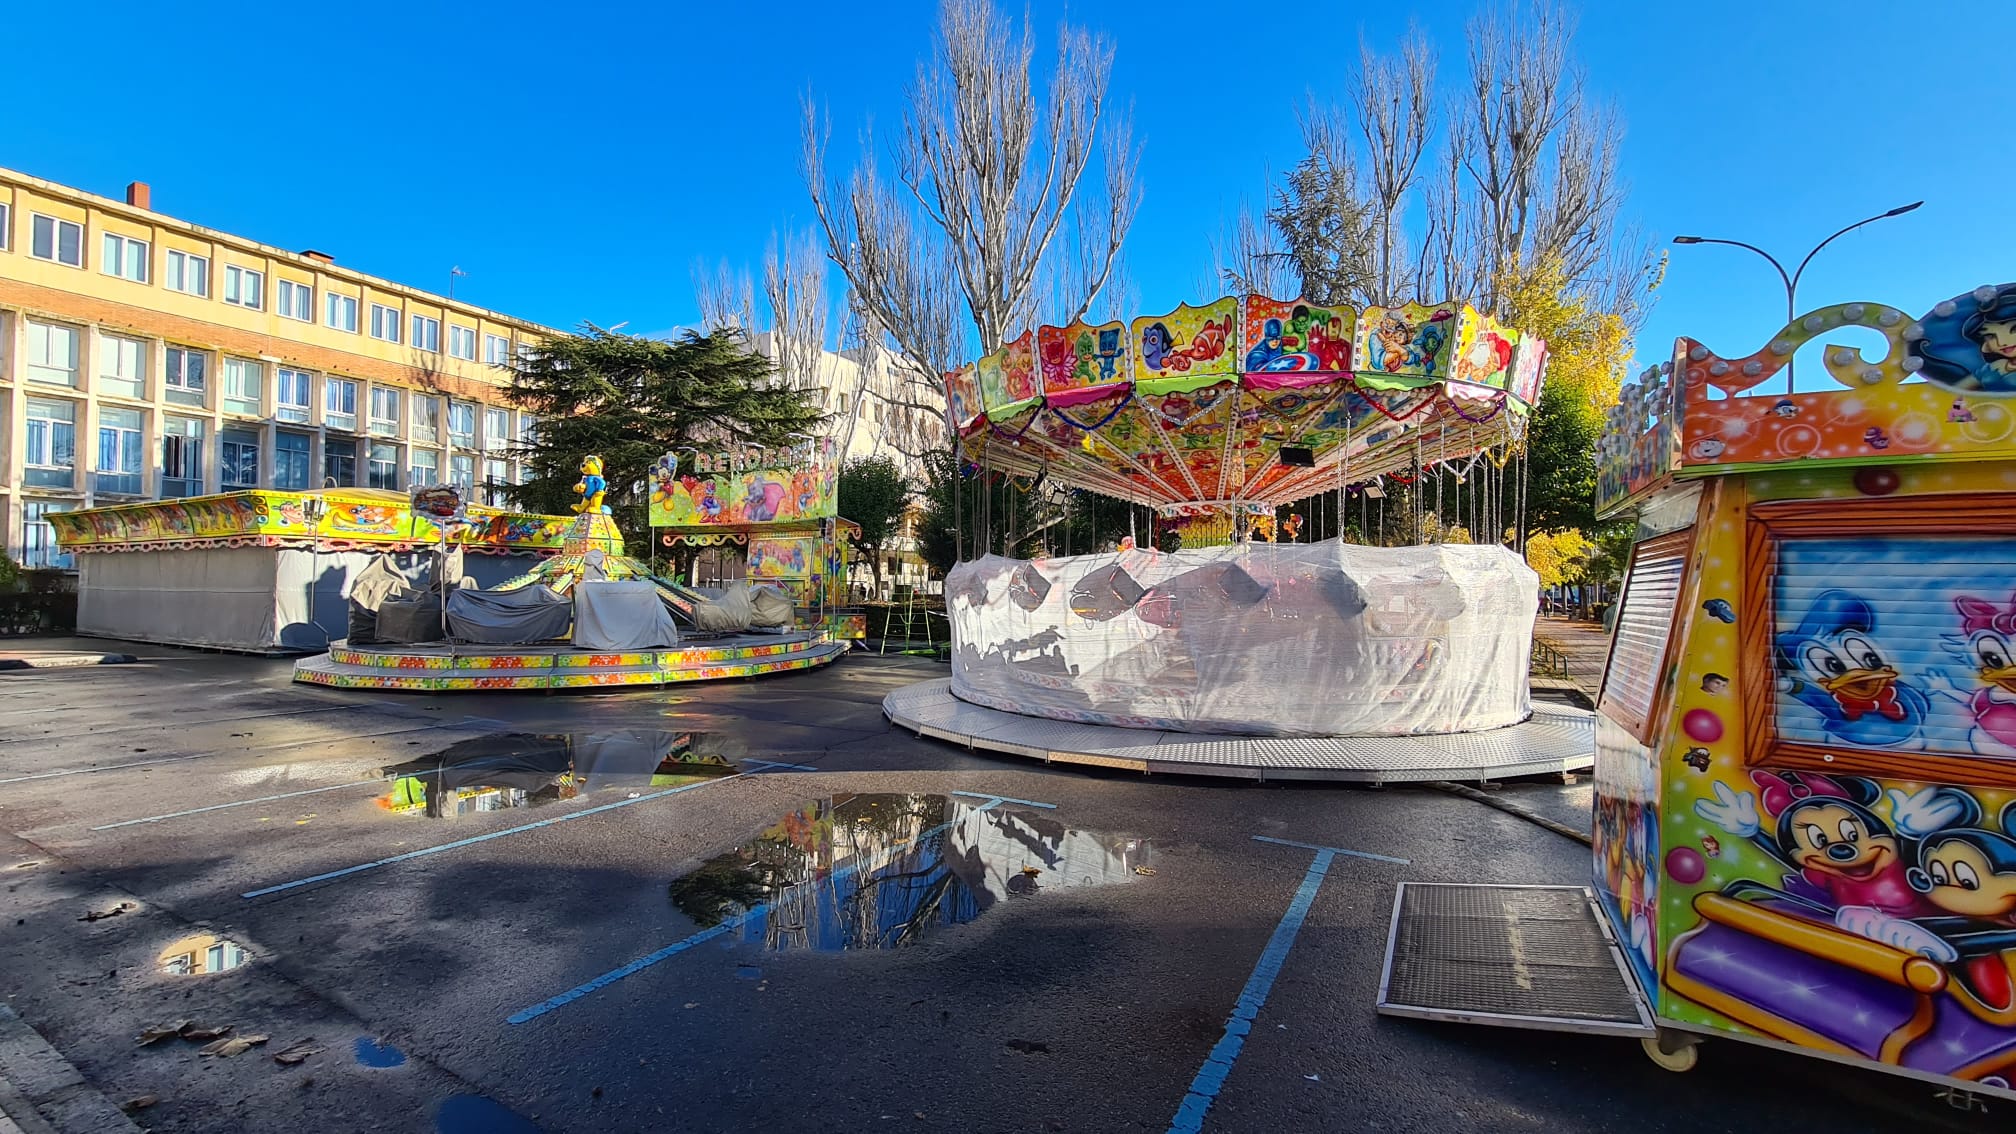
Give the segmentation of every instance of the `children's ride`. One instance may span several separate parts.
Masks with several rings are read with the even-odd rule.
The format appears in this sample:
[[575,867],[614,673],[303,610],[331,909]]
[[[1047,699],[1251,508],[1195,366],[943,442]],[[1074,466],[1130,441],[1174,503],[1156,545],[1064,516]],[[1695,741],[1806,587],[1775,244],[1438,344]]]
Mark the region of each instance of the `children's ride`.
[[[1118,553],[1025,561],[989,556],[951,571],[946,591],[954,644],[952,679],[893,693],[884,708],[902,724],[984,748],[1113,766],[1255,776],[1313,774],[1369,779],[1439,778],[1461,772],[1562,770],[1589,761],[1588,721],[1571,713],[1533,715],[1525,684],[1538,580],[1517,555],[1497,545],[1388,548],[1246,540],[1253,531],[1292,541],[1301,521],[1275,526],[1276,508],[1356,485],[1414,481],[1438,465],[1463,473],[1485,458],[1501,466],[1519,446],[1542,379],[1546,345],[1460,303],[1357,309],[1248,295],[1111,324],[1040,328],[945,378],[951,416],[974,472],[1061,483],[1152,507],[1159,527],[1184,533],[1187,550],[1167,553],[1126,546]],[[1316,737],[1419,737],[1407,743],[1325,747]],[[1308,738],[1265,746],[1237,737]]]
[[[1691,338],[1623,394],[1600,448],[1599,511],[1638,525],[1599,708],[1593,903],[1578,889],[1460,887],[1462,900],[1492,913],[1505,954],[1504,981],[1492,982],[1488,963],[1436,961],[1417,944],[1452,888],[1403,888],[1382,1011],[1640,1035],[1662,1065],[1685,1068],[1702,1037],[1729,1037],[2016,1098],[2016,584],[2016,284],[1959,294],[1918,317],[1876,302],[1833,305],[1800,318],[1751,355],[1724,358]],[[1797,393],[1779,375],[1801,345],[1853,331],[1882,337],[1881,353],[1825,345],[1826,388]],[[1546,924],[1560,942],[1578,918],[1584,929],[1575,959],[1559,943],[1536,951],[1535,918],[1572,913]],[[1513,961],[1524,974],[1572,974],[1572,981],[1511,981]],[[1603,962],[1607,936],[1621,962]]]

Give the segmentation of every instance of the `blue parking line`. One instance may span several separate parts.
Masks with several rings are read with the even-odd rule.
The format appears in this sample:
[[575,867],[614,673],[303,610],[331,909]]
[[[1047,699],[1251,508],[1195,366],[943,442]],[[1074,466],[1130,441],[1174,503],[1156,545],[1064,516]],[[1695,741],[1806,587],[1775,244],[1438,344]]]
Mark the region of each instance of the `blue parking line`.
[[1360,858],[1402,865],[1410,864],[1408,859],[1342,848],[1330,847],[1259,835],[1251,836],[1256,841],[1314,851]]
[[805,772],[814,772],[819,770],[815,767],[804,765],[765,760],[744,759],[742,764],[766,770],[785,770]]
[[1252,1026],[1290,952],[1336,852],[1328,848],[1319,848],[1285,915],[1281,919],[1241,993],[1225,1025],[1224,1032],[1193,1079],[1187,1093],[1168,1129],[1169,1134],[1196,1134],[1202,1129],[1204,1118],[1234,1066]]
[[[765,902],[727,920],[623,965],[539,1003],[507,1016],[507,1023],[517,1025],[529,1022],[634,974],[736,929],[768,911],[771,903]],[[859,869],[861,864],[857,861],[833,872],[827,877],[833,881],[844,879]],[[921,842],[952,827],[951,821],[921,832],[911,843]],[[1006,801],[1001,797],[988,796],[978,811],[988,811]],[[973,796],[978,793],[953,793]]]
[[642,795],[559,816],[422,849],[281,884],[243,893],[241,898],[252,899],[350,875],[381,867],[578,819],[632,805],[741,778],[738,774]]
[[949,793],[956,796],[965,796],[974,798],[994,800],[1003,803],[1017,804],[1045,809],[1057,809],[1056,804],[1007,797],[994,794],[960,790],[956,790]]

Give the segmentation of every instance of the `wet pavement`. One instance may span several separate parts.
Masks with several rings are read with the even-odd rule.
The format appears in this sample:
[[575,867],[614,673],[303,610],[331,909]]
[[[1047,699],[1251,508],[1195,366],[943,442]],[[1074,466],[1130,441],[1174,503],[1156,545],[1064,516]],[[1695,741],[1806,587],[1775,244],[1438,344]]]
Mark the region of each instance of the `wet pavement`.
[[[377,696],[291,686],[283,662],[116,645],[140,662],[0,681],[0,995],[110,1099],[156,1098],[133,1118],[152,1130],[588,1131],[765,1129],[1076,1131],[1996,1129],[1932,1099],[1930,1088],[1728,1043],[1710,1044],[1690,1076],[1657,1071],[1631,1041],[1388,1020],[1373,1011],[1396,881],[1583,882],[1588,848],[1499,811],[1437,790],[1251,785],[1052,770],[1031,762],[983,757],[891,730],[878,711],[888,690],[943,673],[930,662],[854,656],[818,673],[624,695]],[[1586,822],[1587,784],[1508,783],[1506,797],[1561,821]],[[1210,1070],[1243,994],[1250,1007],[1227,1071]],[[249,1041],[233,1054],[203,1054],[212,1034]]]

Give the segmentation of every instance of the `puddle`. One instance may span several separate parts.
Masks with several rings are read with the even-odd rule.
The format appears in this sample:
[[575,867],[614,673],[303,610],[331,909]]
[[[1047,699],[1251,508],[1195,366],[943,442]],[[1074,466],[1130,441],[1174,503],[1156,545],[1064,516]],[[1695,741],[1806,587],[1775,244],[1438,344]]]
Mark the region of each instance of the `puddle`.
[[251,959],[249,954],[235,942],[213,935],[194,935],[177,940],[162,950],[158,958],[159,972],[170,975],[202,975],[232,970],[245,964]]
[[746,916],[734,931],[741,940],[772,950],[887,950],[913,944],[936,928],[970,922],[997,904],[1070,887],[1130,883],[1148,854],[1146,841],[1071,829],[1050,813],[1002,804],[983,812],[984,800],[936,795],[860,794],[831,797],[787,815],[750,842],[709,860],[669,885],[672,902],[703,929]]
[[462,1093],[444,1100],[436,1115],[435,1128],[438,1134],[539,1134],[541,1128],[487,1096]]
[[401,1066],[406,1060],[404,1053],[391,1044],[382,1044],[369,1037],[359,1037],[355,1043],[355,1057],[357,1062],[364,1066],[374,1068],[391,1068]]
[[500,733],[458,742],[443,750],[380,769],[391,782],[377,804],[392,814],[447,818],[473,813],[537,806],[590,793],[631,793],[682,785],[733,774],[746,747],[727,734],[623,729],[589,733],[534,734]]

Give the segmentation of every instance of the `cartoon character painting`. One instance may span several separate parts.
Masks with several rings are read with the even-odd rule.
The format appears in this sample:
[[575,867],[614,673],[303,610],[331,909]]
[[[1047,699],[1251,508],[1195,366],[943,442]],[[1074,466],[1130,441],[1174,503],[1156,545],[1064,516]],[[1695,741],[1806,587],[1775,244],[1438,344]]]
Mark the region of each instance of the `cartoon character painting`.
[[1876,610],[1867,600],[1845,590],[1829,589],[1816,596],[1795,628],[1775,635],[1776,665],[1792,699],[1812,710],[1823,733],[1839,741],[1867,747],[1916,747],[1930,706],[1924,694],[1904,680],[1875,638]]
[[1948,655],[1963,664],[1979,687],[1964,693],[1947,684],[1935,690],[1963,703],[1971,723],[1969,745],[1974,752],[2016,756],[2016,643],[2016,595],[2005,608],[1969,594],[1954,598],[1961,633],[1941,638]]
[[1453,318],[1453,312],[1440,309],[1418,323],[1410,322],[1404,309],[1388,309],[1382,313],[1371,333],[1379,370],[1386,373],[1427,372],[1432,369],[1446,339],[1445,322]]
[[1502,335],[1489,330],[1480,330],[1454,366],[1453,377],[1459,380],[1484,384],[1510,366],[1514,350],[1513,343]]
[[2016,283],[1984,288],[1939,304],[1916,325],[1920,333],[1907,340],[1908,360],[1926,381],[1956,392],[2000,396],[2016,395]]

